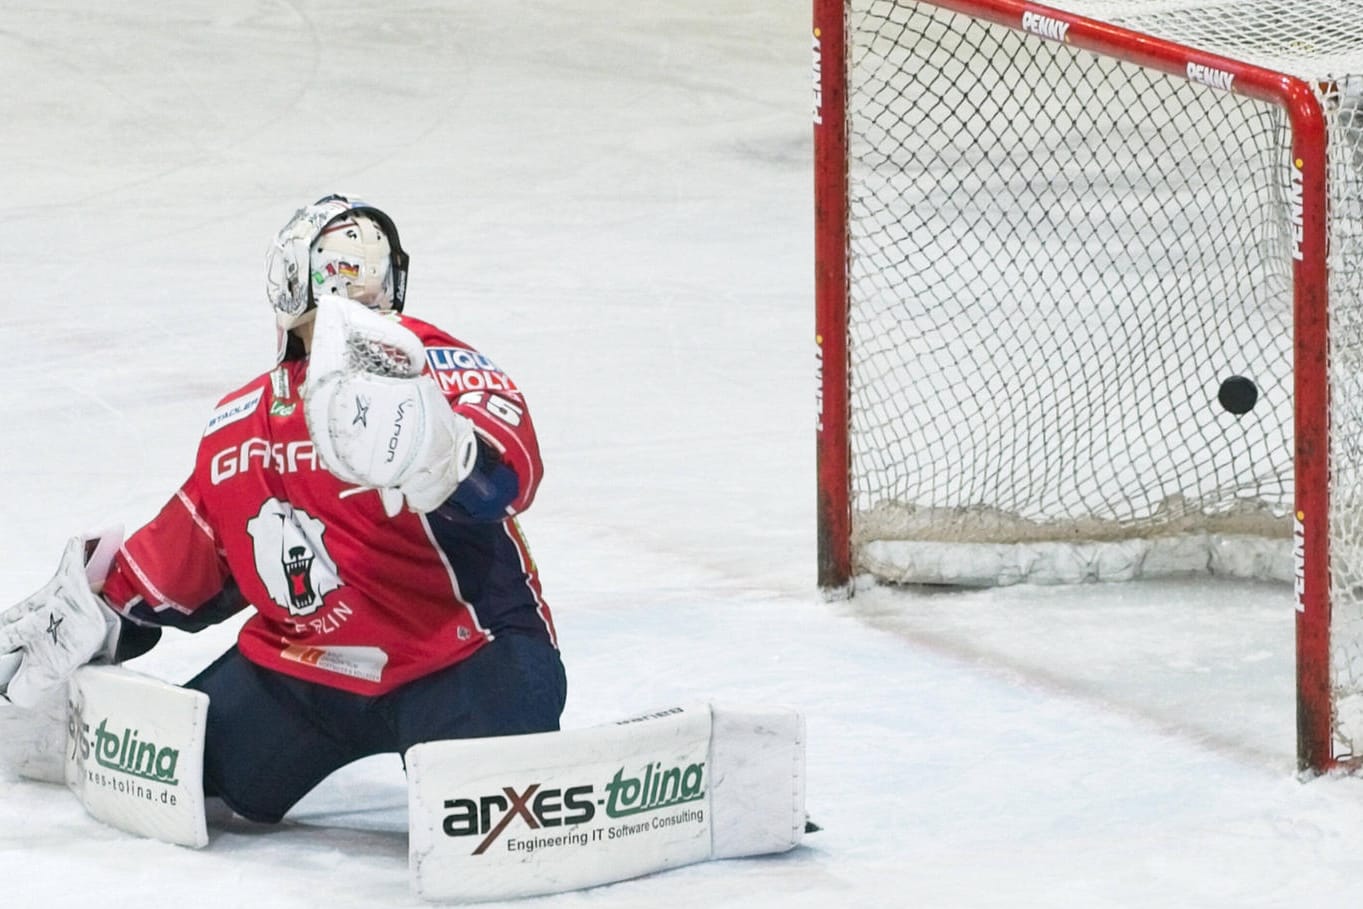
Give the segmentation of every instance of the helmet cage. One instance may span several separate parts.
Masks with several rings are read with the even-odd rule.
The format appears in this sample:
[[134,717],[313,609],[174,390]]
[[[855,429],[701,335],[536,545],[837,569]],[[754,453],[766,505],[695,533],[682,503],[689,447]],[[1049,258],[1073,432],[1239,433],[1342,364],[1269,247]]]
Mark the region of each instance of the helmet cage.
[[274,309],[280,334],[281,356],[287,331],[308,319],[316,307],[311,278],[312,248],[331,225],[346,218],[365,216],[373,220],[387,240],[390,248],[389,274],[391,278],[390,309],[400,313],[404,306],[409,257],[401,246],[395,224],[387,214],[359,200],[333,194],[297,211],[275,238],[267,253],[266,269],[267,294]]

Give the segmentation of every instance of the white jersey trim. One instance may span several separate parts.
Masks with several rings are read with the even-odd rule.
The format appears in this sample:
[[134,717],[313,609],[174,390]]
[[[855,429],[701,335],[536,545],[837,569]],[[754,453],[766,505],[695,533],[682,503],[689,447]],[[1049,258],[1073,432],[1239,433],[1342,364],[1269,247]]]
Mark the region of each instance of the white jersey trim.
[[166,597],[145,573],[125,547],[120,547],[120,553],[128,566],[133,572],[141,583],[145,590],[158,600],[161,605],[152,607],[158,612],[163,608],[169,608],[185,614],[190,614],[192,610]]
[[201,517],[193,503],[181,488],[176,492],[176,497],[186,509],[191,518],[208,539],[216,545],[217,539],[212,527]]

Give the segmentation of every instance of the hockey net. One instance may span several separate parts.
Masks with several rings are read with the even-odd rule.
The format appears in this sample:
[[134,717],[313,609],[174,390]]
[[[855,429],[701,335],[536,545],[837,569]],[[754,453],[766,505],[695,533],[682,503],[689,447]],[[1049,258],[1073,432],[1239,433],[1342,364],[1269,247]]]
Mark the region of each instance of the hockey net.
[[[1004,0],[934,4],[883,0],[820,3],[815,35],[821,354],[821,584],[838,589],[862,574],[893,582],[967,584],[1109,580],[1194,571],[1286,580],[1321,589],[1321,604],[1329,666],[1301,684],[1328,702],[1329,743],[1303,744],[1303,765],[1324,768],[1363,750],[1363,444],[1363,3],[1245,0],[1227,2],[1068,0],[1050,8]],[[1273,73],[1307,85],[1324,133],[1316,139],[1274,88]],[[1313,245],[1311,183],[1316,152],[1324,185],[1323,237]],[[1320,462],[1320,478],[1298,485],[1304,459]],[[1303,570],[1320,561],[1317,583]]]

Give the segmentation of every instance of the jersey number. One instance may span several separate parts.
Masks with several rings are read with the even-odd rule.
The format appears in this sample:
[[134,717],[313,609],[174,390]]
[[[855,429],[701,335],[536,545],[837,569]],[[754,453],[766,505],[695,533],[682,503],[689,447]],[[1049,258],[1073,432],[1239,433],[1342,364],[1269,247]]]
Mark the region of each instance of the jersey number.
[[521,424],[524,412],[523,408],[500,396],[479,391],[461,395],[458,399],[459,404],[469,404],[480,406],[489,413],[510,426],[517,426]]

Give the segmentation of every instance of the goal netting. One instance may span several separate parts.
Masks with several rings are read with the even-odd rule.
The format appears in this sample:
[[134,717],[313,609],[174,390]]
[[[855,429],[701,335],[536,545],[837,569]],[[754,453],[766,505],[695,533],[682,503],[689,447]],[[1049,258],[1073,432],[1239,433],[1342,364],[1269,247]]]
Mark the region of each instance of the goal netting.
[[[830,175],[820,177],[820,248],[832,219],[844,222],[845,325],[838,328],[821,299],[821,343],[840,331],[846,362],[822,367],[845,372],[846,528],[822,526],[823,546],[847,545],[846,578],[825,574],[825,586],[867,575],[891,582],[970,584],[1112,580],[1188,571],[1301,581],[1311,508],[1323,504],[1297,487],[1303,443],[1323,466],[1328,587],[1332,761],[1363,750],[1363,553],[1363,17],[1363,3],[1247,0],[1229,2],[1066,0],[1048,8],[1002,0],[945,4],[849,0],[838,55],[816,30],[816,65],[824,72],[816,119],[832,113],[843,127],[843,216],[829,218]],[[1271,89],[1273,72],[1304,82],[1323,116],[1324,244],[1311,248],[1310,138]],[[839,507],[822,463],[821,511],[836,515]],[[1313,350],[1300,319],[1315,319],[1325,342]],[[1131,52],[1131,34],[1155,39]]]

